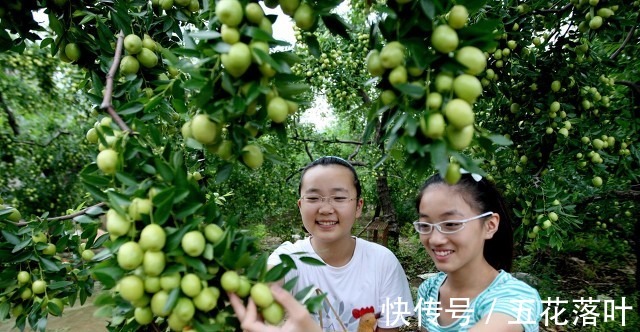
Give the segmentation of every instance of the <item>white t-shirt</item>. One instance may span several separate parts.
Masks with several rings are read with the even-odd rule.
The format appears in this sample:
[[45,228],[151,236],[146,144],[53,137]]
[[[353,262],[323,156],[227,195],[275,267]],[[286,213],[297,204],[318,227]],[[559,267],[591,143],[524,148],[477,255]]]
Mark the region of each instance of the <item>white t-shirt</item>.
[[[315,252],[308,237],[293,243],[287,241],[278,247],[269,257],[268,264],[272,266],[280,263],[279,255],[287,254],[295,261],[297,269],[290,271],[285,277],[285,282],[295,277],[299,277],[292,291],[294,295],[306,287],[312,285],[327,295],[320,312],[313,317],[320,323],[325,331],[344,331],[335,314],[349,331],[356,331],[359,321],[353,315],[353,310],[372,306],[377,314],[381,312],[382,316],[377,323],[378,327],[385,328],[401,327],[406,322],[405,317],[413,315],[414,308],[408,281],[404,271],[394,254],[384,246],[357,238],[353,257],[347,264],[341,267],[309,265],[300,261],[300,257],[311,257],[323,261]],[[308,296],[318,295],[315,291]],[[331,302],[332,310],[327,301]]]

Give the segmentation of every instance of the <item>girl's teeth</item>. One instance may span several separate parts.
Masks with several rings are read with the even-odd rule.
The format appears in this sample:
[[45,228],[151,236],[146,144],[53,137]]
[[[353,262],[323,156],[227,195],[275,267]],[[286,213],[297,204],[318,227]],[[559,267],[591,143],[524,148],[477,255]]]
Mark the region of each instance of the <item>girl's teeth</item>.
[[438,251],[434,250],[434,253],[438,256],[446,256],[452,253],[454,252],[452,250],[442,251]]
[[318,222],[318,224],[322,225],[326,225],[326,226],[330,225],[334,225],[338,223],[337,221],[333,221],[329,222]]

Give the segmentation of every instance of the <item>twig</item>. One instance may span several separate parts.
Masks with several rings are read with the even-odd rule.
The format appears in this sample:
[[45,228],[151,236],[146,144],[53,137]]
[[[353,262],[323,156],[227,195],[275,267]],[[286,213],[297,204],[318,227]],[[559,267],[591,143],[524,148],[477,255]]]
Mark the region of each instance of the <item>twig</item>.
[[625,39],[618,49],[611,55],[609,59],[612,60],[613,60],[621,53],[625,46],[629,43],[631,39],[634,34],[636,27],[636,25],[633,25],[631,29],[627,35]]
[[72,219],[76,217],[84,214],[91,208],[100,207],[105,205],[104,201],[91,206],[77,212],[67,215],[49,218],[46,219],[49,221],[55,221]]
[[127,125],[117,113],[113,107],[112,102],[114,79],[118,69],[122,52],[124,36],[124,34],[121,30],[118,35],[117,43],[113,61],[112,65],[106,77],[106,84],[105,93],[103,97],[103,101],[101,105],[101,109],[106,110],[111,117],[122,130],[126,132],[131,132],[131,129]]
[[35,145],[43,147],[47,147],[50,144],[57,138],[63,134],[68,135],[71,133],[64,131],[60,131],[56,133],[45,143],[40,143],[28,141],[15,141],[16,144]]
[[[48,221],[56,221],[72,219],[78,216],[85,214],[87,210],[91,208],[104,206],[105,204],[106,203],[102,202],[86,208],[77,212],[67,215],[49,218],[45,219]],[[24,221],[22,218],[19,222],[15,222],[14,225],[19,226],[24,226],[28,225],[28,222]]]
[[565,6],[558,9],[542,9],[533,11],[532,14],[545,13],[559,13],[569,9],[572,6],[574,6],[570,3],[566,5]]
[[20,133],[19,128],[14,115],[7,105],[5,104],[2,92],[0,90],[0,103],[2,107],[7,115],[8,119],[8,122],[15,136],[18,136]]
[[[330,302],[327,296],[324,299],[327,303],[332,312],[335,316],[339,323],[342,328],[343,331],[346,332],[348,331],[346,327],[340,318],[340,317]],[[319,295],[323,295],[323,292],[319,289],[316,288],[316,293]]]
[[302,138],[298,137],[294,137],[291,139],[298,141],[305,142],[326,143],[339,143],[348,144],[361,145],[366,144],[360,141],[346,140],[335,139],[329,140],[321,140]]

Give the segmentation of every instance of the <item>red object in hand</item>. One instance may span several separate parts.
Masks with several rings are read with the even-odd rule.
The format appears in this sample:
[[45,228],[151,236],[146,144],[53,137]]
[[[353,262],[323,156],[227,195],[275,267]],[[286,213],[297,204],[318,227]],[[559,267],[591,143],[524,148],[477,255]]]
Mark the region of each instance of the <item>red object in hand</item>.
[[375,313],[374,307],[372,306],[368,306],[370,307],[364,307],[359,309],[357,308],[353,309],[352,312],[353,317],[357,319],[363,316],[364,314],[369,313]]

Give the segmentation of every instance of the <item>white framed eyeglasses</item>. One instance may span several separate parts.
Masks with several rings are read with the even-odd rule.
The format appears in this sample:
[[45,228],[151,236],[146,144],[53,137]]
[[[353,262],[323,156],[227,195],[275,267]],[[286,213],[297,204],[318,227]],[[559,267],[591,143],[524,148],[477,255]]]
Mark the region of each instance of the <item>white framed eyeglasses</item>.
[[419,233],[425,235],[431,234],[435,227],[441,234],[451,234],[456,233],[462,230],[468,222],[473,220],[480,219],[491,216],[494,212],[487,212],[467,219],[461,220],[452,220],[444,221],[433,223],[423,222],[418,220],[413,223],[415,230]]
[[333,195],[325,197],[325,196],[314,194],[309,195],[305,195],[301,197],[301,200],[311,205],[319,205],[324,204],[325,201],[329,203],[330,205],[335,206],[340,206],[348,204],[351,201],[355,199],[344,195]]

